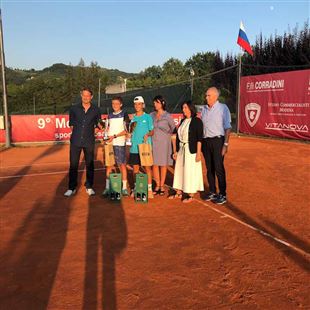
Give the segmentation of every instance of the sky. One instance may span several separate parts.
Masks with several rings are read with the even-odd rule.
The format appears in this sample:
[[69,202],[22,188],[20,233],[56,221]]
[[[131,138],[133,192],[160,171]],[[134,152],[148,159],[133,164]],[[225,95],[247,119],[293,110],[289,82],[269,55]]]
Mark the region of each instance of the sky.
[[177,58],[184,62],[196,53],[219,50],[224,56],[227,52],[237,54],[240,50],[236,42],[240,23],[242,19],[250,43],[254,44],[256,37],[261,33],[267,38],[276,33],[280,35],[299,24],[300,30],[309,18],[309,1],[267,1],[263,0],[251,1],[228,1],[188,0],[178,1],[170,0],[102,1],[20,1],[1,1],[6,66],[14,68],[29,69],[42,69],[56,63],[77,64],[82,57],[87,65],[92,61],[97,61],[100,66],[130,72],[138,72],[152,65],[161,65],[171,57]]

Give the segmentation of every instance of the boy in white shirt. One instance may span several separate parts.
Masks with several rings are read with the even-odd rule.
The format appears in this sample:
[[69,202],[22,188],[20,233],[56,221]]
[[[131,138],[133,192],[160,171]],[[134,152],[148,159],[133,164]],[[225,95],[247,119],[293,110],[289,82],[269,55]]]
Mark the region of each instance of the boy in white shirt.
[[[127,179],[126,156],[126,133],[127,135],[126,125],[130,122],[128,114],[122,110],[123,101],[122,97],[117,96],[117,97],[112,98],[112,106],[113,112],[108,115],[108,126],[107,130],[109,139],[106,143],[112,143],[114,152],[115,160],[121,172],[122,176],[122,196],[128,196],[127,185]],[[112,171],[113,167],[108,166],[106,172],[106,187],[102,195],[108,196],[110,188],[109,176]]]

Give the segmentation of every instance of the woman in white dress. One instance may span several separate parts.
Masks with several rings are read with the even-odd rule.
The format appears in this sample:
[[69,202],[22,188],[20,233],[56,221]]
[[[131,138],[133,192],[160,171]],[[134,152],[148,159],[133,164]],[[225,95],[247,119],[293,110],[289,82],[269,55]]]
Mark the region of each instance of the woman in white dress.
[[[173,157],[176,161],[174,173],[173,187],[176,191],[176,194],[169,196],[170,199],[178,198],[182,198],[182,193],[189,194],[183,201],[185,204],[193,201],[194,194],[199,191],[204,191],[201,156],[201,144],[203,136],[203,122],[197,117],[194,104],[190,101],[185,101],[182,106],[182,109],[184,116],[177,131],[177,137],[173,141],[175,151]],[[177,148],[179,152],[176,152]]]

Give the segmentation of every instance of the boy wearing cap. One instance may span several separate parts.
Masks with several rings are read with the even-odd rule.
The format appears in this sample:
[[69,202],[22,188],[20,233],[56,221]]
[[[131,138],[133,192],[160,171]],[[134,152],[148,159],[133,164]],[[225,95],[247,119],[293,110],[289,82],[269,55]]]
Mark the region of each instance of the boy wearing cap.
[[[122,97],[118,96],[113,98],[112,99],[112,106],[113,112],[108,115],[108,127],[107,131],[109,139],[106,143],[112,143],[113,145],[114,154],[116,163],[119,167],[122,175],[122,196],[128,196],[127,185],[127,179],[126,156],[126,133],[127,135],[126,126],[129,122],[129,117],[127,113],[122,110],[123,101]],[[110,186],[109,176],[112,171],[113,167],[107,167],[106,176],[106,187],[102,195],[106,197],[109,193]]]
[[[153,135],[153,122],[152,117],[148,114],[144,112],[145,105],[144,100],[142,96],[138,96],[134,98],[134,107],[136,112],[131,122],[136,124],[135,128],[131,136],[131,142],[132,144],[130,150],[129,160],[129,164],[133,165],[133,169],[134,177],[139,173],[139,168],[141,165],[139,153],[138,145],[143,143],[152,144],[151,136]],[[151,167],[143,167],[146,171],[148,178],[148,197],[153,199],[152,186],[152,176]]]

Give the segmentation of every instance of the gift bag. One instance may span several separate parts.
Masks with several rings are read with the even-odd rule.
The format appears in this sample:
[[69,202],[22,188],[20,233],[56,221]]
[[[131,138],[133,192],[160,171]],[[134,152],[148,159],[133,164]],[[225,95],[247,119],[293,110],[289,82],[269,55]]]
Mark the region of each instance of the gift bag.
[[105,161],[105,166],[114,166],[115,164],[115,158],[114,154],[113,145],[111,144],[106,144],[104,145]]
[[143,143],[138,145],[139,149],[139,153],[141,164],[141,166],[151,166],[153,165],[153,161],[152,148],[151,144],[147,144]]

